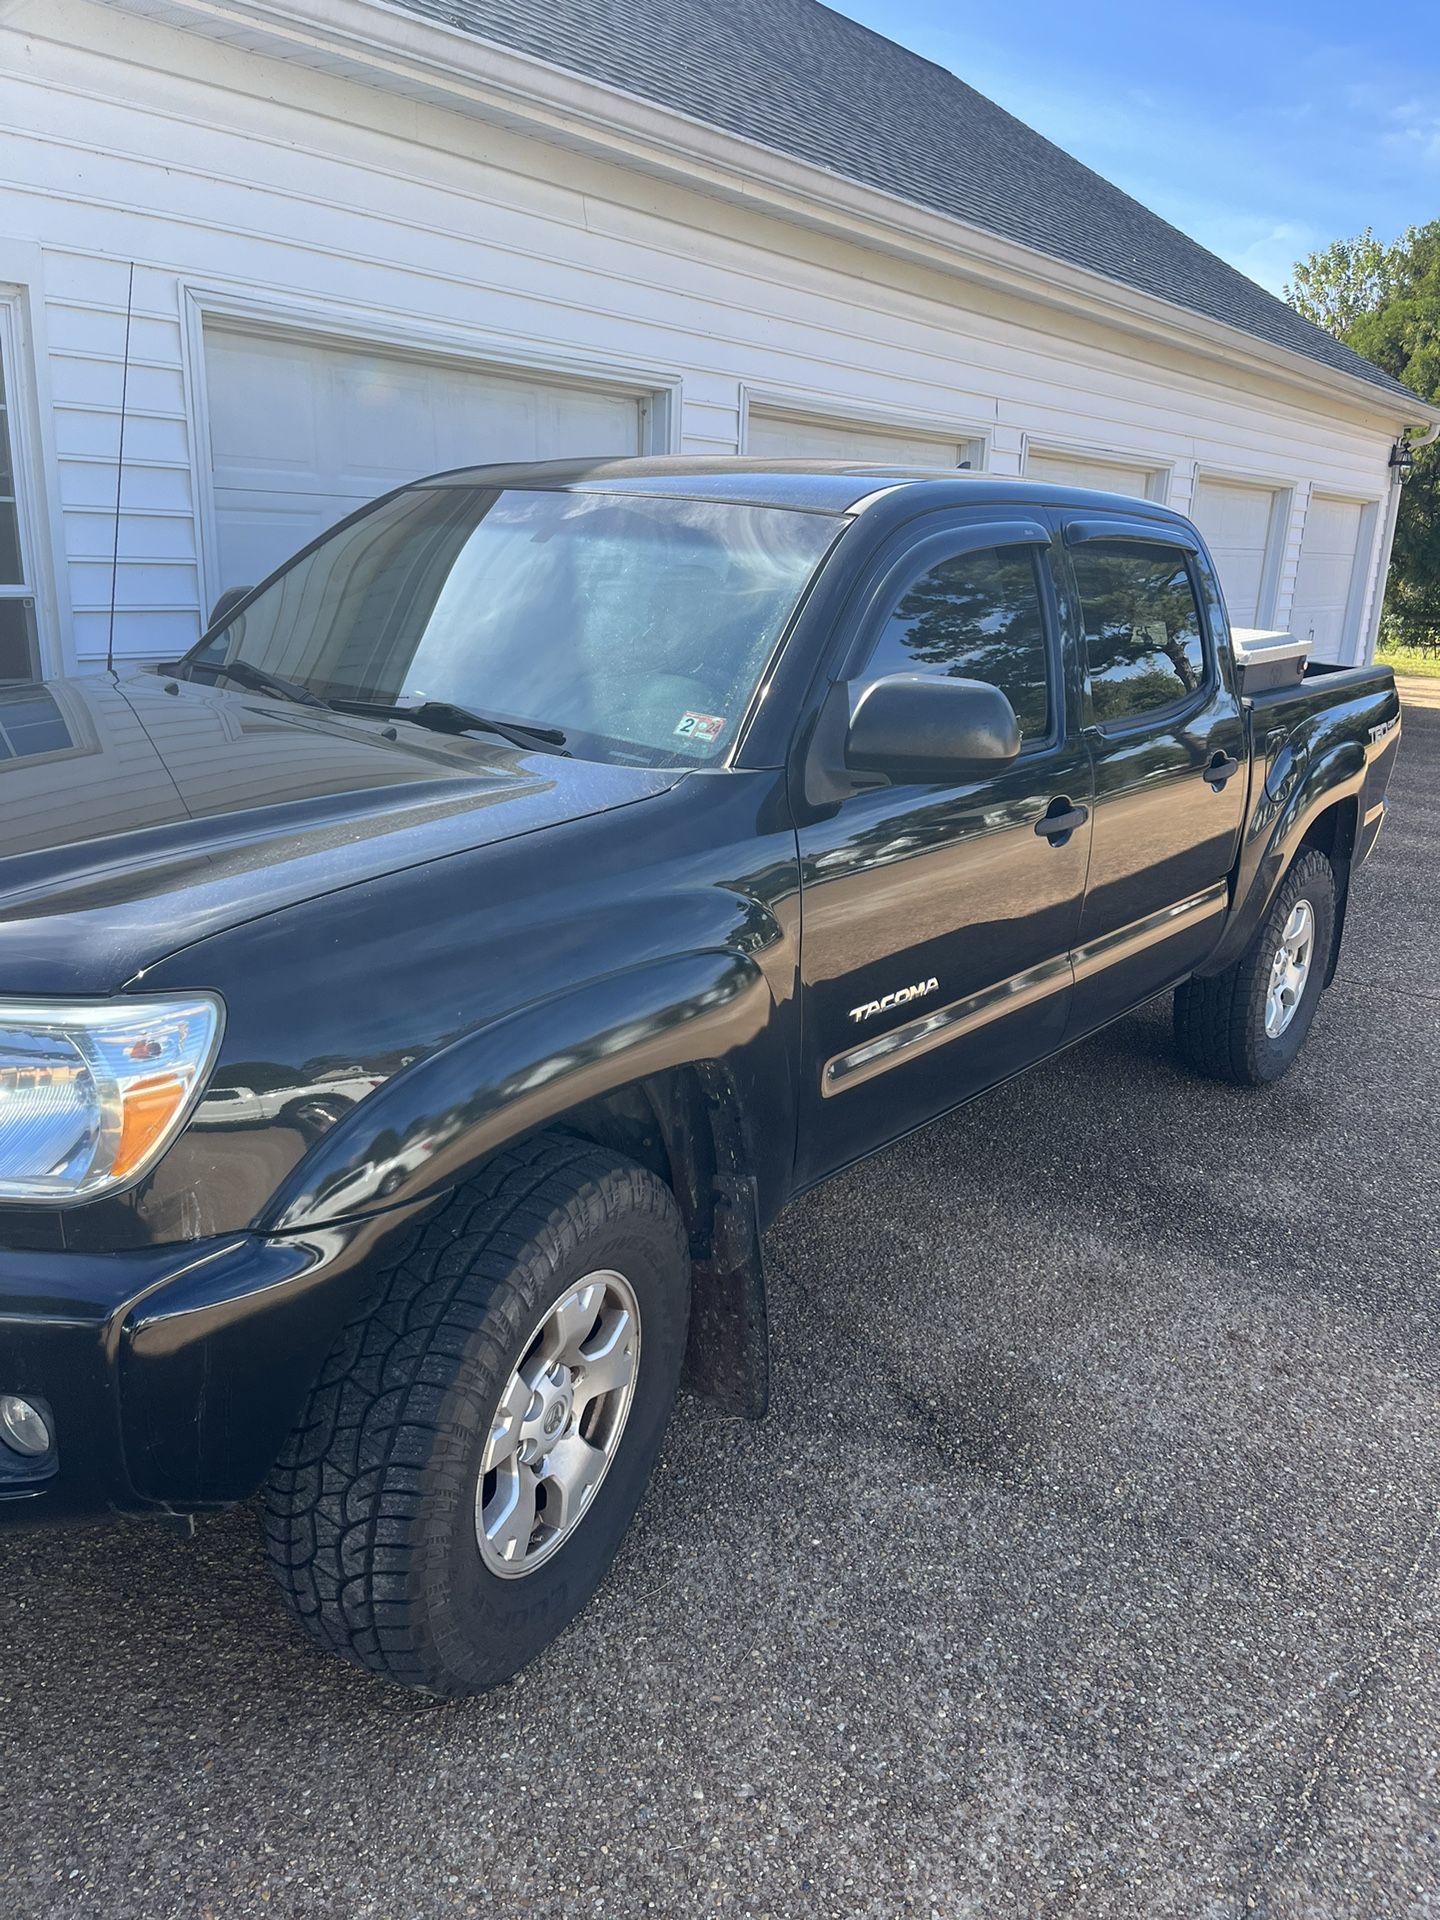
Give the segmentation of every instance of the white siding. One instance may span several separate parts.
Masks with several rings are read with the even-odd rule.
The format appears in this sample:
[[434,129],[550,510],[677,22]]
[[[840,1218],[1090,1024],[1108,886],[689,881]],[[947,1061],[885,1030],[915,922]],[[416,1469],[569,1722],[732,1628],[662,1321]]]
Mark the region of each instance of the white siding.
[[[223,574],[202,415],[204,318],[285,325],[525,376],[546,374],[658,396],[647,415],[650,439],[702,453],[737,450],[748,389],[793,396],[797,417],[863,420],[907,439],[925,422],[973,429],[995,472],[1021,472],[1027,446],[1084,453],[1166,475],[1171,500],[1188,503],[1197,468],[1285,484],[1294,503],[1277,564],[1275,618],[1288,616],[1308,492],[1379,501],[1396,424],[1383,403],[1300,401],[1242,354],[1225,367],[754,212],[460,115],[68,0],[20,0],[0,38],[0,281],[25,278],[45,317],[49,355],[34,371],[41,405],[54,409],[54,516],[62,528],[76,658],[91,663],[105,652],[128,261],[136,260],[116,627],[118,654],[154,658],[189,642]],[[477,432],[476,461],[496,450]]]
[[116,653],[157,657],[182,651],[196,636],[201,598],[197,514],[181,325],[174,274],[136,266],[131,314],[129,380],[123,372],[129,268],[119,261],[46,249],[45,300],[49,346],[48,371],[76,660],[83,665],[104,657],[108,639],[121,392],[124,385],[126,422],[115,610]]

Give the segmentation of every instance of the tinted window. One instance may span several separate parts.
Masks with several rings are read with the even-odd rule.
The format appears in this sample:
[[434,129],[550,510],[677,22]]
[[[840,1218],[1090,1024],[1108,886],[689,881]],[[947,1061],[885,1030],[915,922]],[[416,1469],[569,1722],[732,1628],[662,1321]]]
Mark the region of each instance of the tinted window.
[[915,581],[902,595],[878,641],[869,668],[870,678],[909,670],[984,681],[1002,690],[1012,703],[1025,738],[1044,737],[1049,727],[1049,660],[1035,557],[1030,547],[973,550],[946,559]]
[[1097,721],[1124,719],[1181,702],[1200,688],[1206,675],[1199,611],[1182,552],[1150,543],[1117,541],[1086,542],[1074,550],[1073,557],[1086,638],[1093,715]]

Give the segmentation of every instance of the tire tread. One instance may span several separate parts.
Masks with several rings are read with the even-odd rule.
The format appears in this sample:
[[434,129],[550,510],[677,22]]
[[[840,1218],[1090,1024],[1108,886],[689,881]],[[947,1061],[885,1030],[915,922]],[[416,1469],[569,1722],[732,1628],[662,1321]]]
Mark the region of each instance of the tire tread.
[[[1263,1002],[1266,973],[1273,950],[1272,925],[1301,894],[1329,888],[1331,896],[1330,917],[1333,926],[1333,871],[1324,854],[1315,849],[1303,852],[1290,869],[1250,946],[1227,970],[1206,978],[1190,978],[1174,991],[1174,1029],[1178,1047],[1187,1064],[1206,1077],[1252,1087],[1268,1084],[1277,1076],[1266,1050],[1262,1022],[1256,1018],[1257,994]],[[1322,987],[1323,969],[1312,974],[1317,996]]]
[[457,1429],[457,1404],[477,1424],[490,1410],[466,1401],[461,1362],[486,1351],[497,1369],[528,1330],[528,1309],[514,1276],[525,1261],[560,1255],[567,1239],[622,1210],[667,1214],[682,1259],[685,1251],[678,1215],[668,1190],[651,1174],[577,1138],[536,1135],[495,1156],[421,1225],[346,1323],[262,1492],[262,1528],[267,1558],[288,1609],[325,1649],[401,1684],[438,1690],[434,1649],[416,1623],[414,1596],[426,1573],[426,1472],[438,1458],[464,1459],[474,1428]]

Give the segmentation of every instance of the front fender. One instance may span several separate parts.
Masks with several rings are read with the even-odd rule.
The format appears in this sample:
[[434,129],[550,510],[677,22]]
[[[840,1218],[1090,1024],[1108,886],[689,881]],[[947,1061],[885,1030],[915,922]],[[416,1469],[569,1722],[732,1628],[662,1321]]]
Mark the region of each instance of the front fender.
[[716,1059],[725,1062],[743,1105],[768,1115],[767,1126],[788,1125],[793,1098],[774,1031],[774,1004],[765,976],[752,957],[729,950],[702,950],[620,971],[503,1016],[393,1077],[326,1133],[277,1191],[258,1225],[262,1231],[285,1231],[377,1211],[441,1192],[509,1141],[542,1128],[581,1103],[657,1073]]

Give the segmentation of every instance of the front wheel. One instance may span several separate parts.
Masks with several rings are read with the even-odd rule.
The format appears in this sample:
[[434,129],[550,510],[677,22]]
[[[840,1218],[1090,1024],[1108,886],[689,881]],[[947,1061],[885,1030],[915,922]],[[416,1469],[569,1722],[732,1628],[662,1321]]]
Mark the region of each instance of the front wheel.
[[606,1572],[649,1481],[680,1378],[688,1322],[688,1246],[674,1198],[653,1173],[575,1140],[537,1138],[497,1158],[422,1231],[418,1244],[385,1275],[380,1299],[346,1329],[270,1479],[264,1497],[268,1557],[290,1608],[323,1646],[400,1683],[450,1697],[500,1684],[534,1657],[586,1603]]
[[1294,1061],[1314,1019],[1332,949],[1337,899],[1333,869],[1323,853],[1312,850],[1301,855],[1283,882],[1260,929],[1238,961],[1219,975],[1186,981],[1175,991],[1175,1033],[1182,1056],[1199,1072],[1240,1085],[1260,1086],[1278,1079]]

